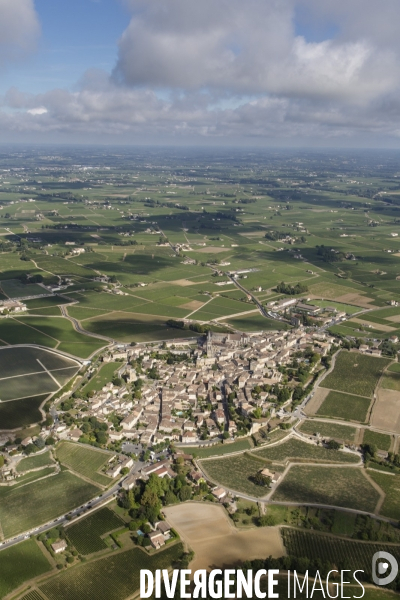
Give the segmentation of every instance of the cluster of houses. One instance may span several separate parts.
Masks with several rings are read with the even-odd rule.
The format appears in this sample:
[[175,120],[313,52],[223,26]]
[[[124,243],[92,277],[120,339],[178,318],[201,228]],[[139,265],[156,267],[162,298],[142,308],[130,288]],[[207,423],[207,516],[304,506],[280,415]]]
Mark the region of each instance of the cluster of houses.
[[[122,361],[118,372],[122,385],[108,384],[85,402],[84,416],[95,416],[100,421],[110,421],[110,415],[119,415],[120,427],[109,426],[110,441],[135,440],[146,446],[168,441],[191,445],[219,438],[223,433],[234,438],[238,428],[228,409],[227,397],[241,417],[249,417],[257,409],[265,417],[275,415],[276,398],[272,392],[260,390],[263,386],[273,386],[281,382],[282,376],[279,367],[290,363],[297,352],[312,347],[314,352],[325,355],[329,350],[334,339],[326,334],[308,333],[301,329],[288,332],[274,332],[251,334],[211,333],[201,341],[196,349],[190,348],[189,344],[174,348],[171,352],[191,356],[186,360],[170,364],[162,358],[155,358],[150,349],[144,346],[128,347],[115,347],[104,357],[104,361]],[[140,400],[131,395],[131,386],[140,377],[143,381]],[[78,429],[63,433],[71,439],[79,439],[82,432]],[[151,379],[144,375],[151,370],[156,371],[158,379]],[[140,375],[133,366],[139,359],[141,366]],[[258,385],[258,393],[254,395],[254,389]]]
[[4,301],[0,301],[0,314],[16,313],[23,312],[27,310],[27,305],[22,302],[15,300],[2,300]]

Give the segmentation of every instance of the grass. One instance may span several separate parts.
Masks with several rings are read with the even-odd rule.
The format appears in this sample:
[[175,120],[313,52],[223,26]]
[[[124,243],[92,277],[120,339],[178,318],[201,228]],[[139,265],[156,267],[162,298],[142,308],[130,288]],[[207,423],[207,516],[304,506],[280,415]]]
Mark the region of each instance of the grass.
[[24,472],[39,468],[40,467],[44,467],[53,464],[51,457],[48,451],[47,452],[29,457],[21,460],[17,466],[17,472]]
[[[255,331],[282,330],[286,330],[290,328],[289,325],[275,320],[266,318],[259,314],[254,314],[248,316],[244,315],[236,318],[227,319],[226,322],[238,330],[251,332]],[[247,310],[253,310],[254,305],[242,303],[243,309],[236,312],[244,312]],[[208,308],[208,304],[206,308]]]
[[57,457],[64,465],[70,468],[77,473],[86,477],[94,482],[103,486],[109,485],[112,480],[98,471],[107,464],[112,454],[98,450],[93,449],[88,446],[66,442],[61,442],[57,447],[56,451]]
[[326,448],[305,442],[295,438],[292,438],[282,443],[271,447],[269,447],[254,451],[254,455],[272,461],[285,463],[289,461],[293,462],[306,461],[348,463],[355,463],[359,462],[358,456],[348,453],[340,452],[336,450],[330,450]]
[[368,469],[368,472],[371,477],[385,493],[385,498],[380,513],[381,515],[395,520],[400,522],[400,500],[399,496],[400,482],[400,475],[396,475],[384,473],[379,473]]
[[82,519],[75,524],[68,527],[66,531],[68,539],[78,552],[83,555],[87,555],[108,548],[102,537],[107,533],[119,528],[124,525],[123,521],[111,510],[105,507]]
[[33,391],[42,393],[43,394],[49,394],[58,390],[60,387],[47,372],[43,371],[41,373],[35,374],[30,374],[13,378],[0,380],[0,398],[2,402],[6,402],[21,398],[25,398],[31,395]]
[[384,389],[392,390],[400,392],[400,373],[391,371],[392,372],[385,372],[385,373],[382,378],[380,387]]
[[206,460],[201,462],[201,469],[214,481],[233,490],[244,493],[257,498],[264,496],[268,493],[268,488],[254,484],[249,478],[255,475],[263,466],[263,462],[253,458],[246,453],[243,454],[217,459]]
[[95,600],[122,600],[131,596],[139,587],[140,568],[144,568],[152,570],[159,569],[167,569],[181,557],[183,549],[181,544],[175,544],[162,551],[150,556],[143,550],[136,548],[100,559],[76,566],[56,576],[40,586],[40,591],[44,593],[49,600]]
[[54,476],[49,477],[45,480],[35,481],[26,486],[22,484],[5,488],[0,488],[0,521],[5,538],[9,538],[44,523],[48,522],[82,504],[98,494],[99,488],[86,482],[69,472],[64,471]]
[[356,519],[356,514],[340,511],[335,511],[334,515],[334,519],[331,531],[334,535],[348,536],[352,536],[354,531]]
[[[304,557],[312,559],[318,558],[322,561],[328,561],[335,566],[338,570],[346,569],[351,571],[362,570],[371,577],[372,556],[379,551],[385,551],[391,553],[399,562],[400,558],[400,547],[384,544],[371,542],[367,543],[340,539],[324,534],[293,529],[289,528],[284,528],[282,532],[283,541],[287,551],[291,556]],[[372,598],[377,598],[374,594]]]
[[389,451],[391,444],[392,439],[390,435],[388,435],[369,430],[370,429],[364,429],[363,444],[373,444],[377,446],[381,450],[385,451]]
[[330,391],[320,407],[317,411],[317,415],[365,423],[367,419],[368,411],[371,401],[369,398],[342,393],[340,392]]
[[26,427],[34,423],[40,422],[42,419],[42,415],[39,409],[40,405],[47,399],[47,394],[37,396],[29,397],[22,400],[0,403],[0,418],[1,428],[7,430],[11,430],[23,427]]
[[21,298],[31,296],[39,296],[47,292],[40,286],[36,284],[24,284],[20,281],[16,279],[11,279],[9,280],[3,280],[1,283],[1,288],[4,294],[10,298]]
[[318,433],[324,438],[332,438],[349,443],[354,443],[357,429],[353,427],[339,424],[312,420],[306,420],[300,425],[299,429],[302,433],[307,434],[314,435]]
[[398,362],[396,362],[394,363],[388,367],[387,372],[400,373],[400,363]]
[[193,455],[197,458],[207,458],[213,456],[223,456],[223,455],[235,452],[248,450],[253,447],[251,443],[250,439],[246,438],[231,443],[219,444],[206,448],[187,449],[186,452]]
[[121,363],[112,362],[103,364],[99,370],[89,381],[82,390],[82,393],[85,394],[92,391],[100,391],[106,384],[112,380],[113,375],[118,367],[121,367]]
[[346,351],[341,351],[336,358],[334,370],[324,379],[320,385],[325,388],[355,394],[366,397],[371,397],[382,373],[384,368],[391,362],[389,360]]
[[273,495],[273,501],[296,502],[303,504],[322,504],[355,509],[368,512],[373,512],[379,499],[379,494],[366,479],[360,469],[350,468],[339,468],[300,466],[296,466],[291,468],[286,476]]
[[12,547],[1,551],[0,554],[1,574],[0,581],[0,598],[2,598],[26,582],[51,570],[50,564],[38,546],[35,540],[30,539]]

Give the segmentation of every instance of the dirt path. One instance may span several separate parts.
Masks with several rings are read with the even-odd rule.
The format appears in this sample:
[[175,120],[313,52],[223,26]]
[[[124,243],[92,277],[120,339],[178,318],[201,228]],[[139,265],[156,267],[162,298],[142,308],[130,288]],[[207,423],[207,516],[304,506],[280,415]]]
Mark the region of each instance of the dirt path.
[[371,477],[364,468],[363,470],[362,468],[362,473],[375,490],[379,493],[380,497],[375,508],[375,509],[374,513],[379,514],[383,504],[386,497],[386,495],[380,487]]

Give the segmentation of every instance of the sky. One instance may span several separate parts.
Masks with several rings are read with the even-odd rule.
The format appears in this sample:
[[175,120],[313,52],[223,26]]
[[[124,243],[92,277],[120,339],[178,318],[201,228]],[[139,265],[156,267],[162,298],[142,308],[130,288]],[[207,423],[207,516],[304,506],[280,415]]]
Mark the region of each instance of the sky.
[[217,146],[398,148],[400,144],[400,4],[399,0],[192,0],[0,0],[0,143],[72,143],[190,145]]

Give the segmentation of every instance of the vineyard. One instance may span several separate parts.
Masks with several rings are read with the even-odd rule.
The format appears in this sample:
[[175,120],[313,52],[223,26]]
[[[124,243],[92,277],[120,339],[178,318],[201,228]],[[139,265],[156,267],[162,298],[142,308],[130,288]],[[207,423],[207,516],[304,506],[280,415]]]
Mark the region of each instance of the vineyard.
[[81,520],[77,523],[69,527],[66,531],[68,539],[80,554],[87,555],[104,549],[107,547],[104,541],[101,537],[107,533],[119,528],[124,525],[123,521],[112,511],[108,508],[104,508]]
[[43,600],[43,596],[36,590],[33,590],[22,597],[20,600]]
[[183,550],[182,544],[175,544],[167,549],[154,555],[150,556],[144,551],[138,548],[119,553],[69,569],[40,586],[40,590],[50,600],[122,600],[133,595],[139,587],[139,579],[140,569],[144,568],[152,570],[168,568],[182,556]]
[[68,467],[77,473],[82,475],[88,478],[92,481],[103,486],[107,486],[111,483],[111,479],[103,474],[99,473],[100,469],[106,465],[113,454],[93,449],[87,446],[66,442],[61,442],[57,448],[57,456],[61,463]]
[[272,461],[285,462],[289,461],[294,462],[305,460],[318,461],[327,463],[332,462],[355,463],[359,462],[359,457],[355,454],[340,452],[305,442],[298,439],[293,438],[270,448],[264,448],[253,453],[258,457],[262,457]]
[[346,351],[341,351],[336,358],[334,370],[326,377],[320,385],[322,387],[367,397],[371,397],[382,373],[384,368],[390,363],[390,360],[380,358]]
[[307,532],[283,527],[282,532],[283,542],[289,555],[299,557],[306,557],[313,560],[317,557],[322,561],[326,561],[335,566],[338,570],[345,569],[353,571],[358,570],[364,570],[370,577],[371,573],[372,556],[379,551],[385,551],[391,553],[400,562],[400,545],[386,545],[381,543],[365,542],[359,542],[341,539],[322,534]]

